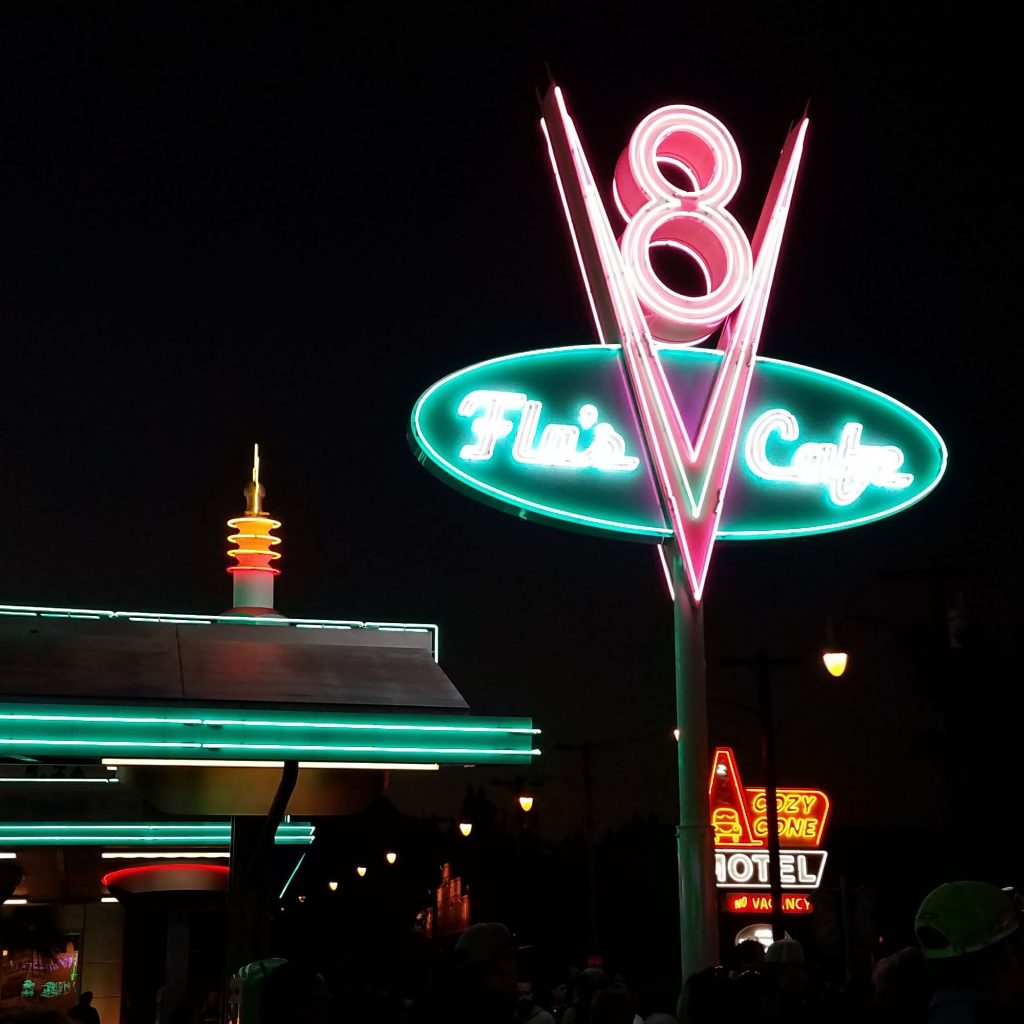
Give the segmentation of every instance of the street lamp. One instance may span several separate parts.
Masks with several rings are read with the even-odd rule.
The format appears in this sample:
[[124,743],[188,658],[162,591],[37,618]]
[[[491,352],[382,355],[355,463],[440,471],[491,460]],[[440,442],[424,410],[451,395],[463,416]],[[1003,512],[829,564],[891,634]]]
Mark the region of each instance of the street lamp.
[[832,617],[828,616],[826,623],[826,644],[822,652],[822,662],[830,675],[837,678],[843,676],[848,664],[848,653],[838,648],[835,642]]
[[[954,651],[961,649],[964,645],[969,623],[968,611],[961,593],[955,605],[946,607],[944,614],[944,627],[948,649]],[[834,677],[841,677],[849,665],[849,655],[844,645],[836,643],[832,614],[826,617],[826,641],[822,653],[822,661],[827,671]],[[873,615],[850,614],[839,616],[841,623],[850,624],[856,623],[869,626],[895,627],[905,631],[913,626],[887,617]],[[933,612],[933,624],[928,627],[932,635],[932,645],[938,636],[937,617]]]
[[540,778],[534,778],[531,784],[521,776],[516,776],[514,780],[502,780],[496,779],[492,781],[492,785],[514,788],[520,810],[525,814],[531,812],[535,804],[534,789],[544,781]]

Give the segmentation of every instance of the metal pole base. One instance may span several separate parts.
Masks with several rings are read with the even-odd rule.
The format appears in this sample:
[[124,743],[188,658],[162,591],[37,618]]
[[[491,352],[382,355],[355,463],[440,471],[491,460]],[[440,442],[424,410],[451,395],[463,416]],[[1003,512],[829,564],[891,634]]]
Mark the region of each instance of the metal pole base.
[[677,831],[677,852],[679,877],[682,982],[694,973],[719,962],[718,918],[714,872],[714,851],[707,783],[709,768],[706,697],[706,674],[702,610],[693,601],[679,551],[674,546],[670,549],[675,601],[676,684],[678,741],[677,745],[680,815]]

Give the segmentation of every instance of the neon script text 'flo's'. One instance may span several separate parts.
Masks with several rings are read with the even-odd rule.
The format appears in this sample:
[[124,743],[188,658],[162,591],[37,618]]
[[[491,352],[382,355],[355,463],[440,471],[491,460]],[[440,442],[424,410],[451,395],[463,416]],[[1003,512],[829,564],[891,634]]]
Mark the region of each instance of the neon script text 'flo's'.
[[[639,468],[639,457],[627,455],[624,438],[608,423],[598,422],[599,414],[595,405],[588,403],[581,406],[577,415],[578,425],[549,423],[537,438],[543,403],[529,398],[523,393],[489,390],[477,390],[465,395],[458,408],[460,416],[475,417],[470,427],[478,440],[461,448],[460,458],[471,461],[486,461],[492,459],[496,443],[510,435],[514,426],[507,413],[519,412],[519,420],[512,446],[512,458],[517,463],[557,468],[593,468],[601,471],[630,472]],[[591,434],[589,444],[580,451],[581,430]]]

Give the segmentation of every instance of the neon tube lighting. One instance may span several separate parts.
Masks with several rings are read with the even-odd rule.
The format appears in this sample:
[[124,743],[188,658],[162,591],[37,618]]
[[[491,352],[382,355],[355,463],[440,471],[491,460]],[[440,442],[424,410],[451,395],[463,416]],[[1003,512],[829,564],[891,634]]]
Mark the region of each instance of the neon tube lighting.
[[192,851],[178,851],[174,852],[156,851],[106,851],[101,853],[101,859],[105,860],[136,859],[171,859],[176,860],[185,859],[189,860],[202,859],[230,859],[230,852]]
[[115,777],[101,778],[66,778],[0,777],[0,784],[74,784],[78,783],[87,784],[105,784],[118,783],[119,779]]
[[672,578],[671,569],[664,549],[664,545],[660,544],[656,546],[660,565],[663,571],[670,600],[675,601],[675,590]]
[[[0,845],[15,846],[49,846],[54,845],[147,847],[172,846],[229,846],[231,839],[231,827],[229,822],[53,824],[46,823],[0,822]],[[314,840],[315,827],[310,824],[291,822],[280,825],[275,836],[275,845],[310,845]]]
[[[249,760],[201,759],[123,758],[103,758],[102,763],[115,770],[117,766],[183,767],[260,768],[270,768],[279,769],[284,767],[285,762],[272,760],[253,761]],[[299,769],[306,768],[341,770],[438,771],[440,767],[439,763],[363,762],[299,761]]]
[[[507,357],[503,356],[483,361],[448,375],[435,383],[422,394],[414,407],[412,422],[417,444],[427,453],[433,461],[451,475],[475,490],[484,491],[517,506],[521,506],[559,518],[565,518],[631,534],[646,534],[652,536],[668,536],[668,531],[654,527],[647,528],[624,522],[598,517],[575,514],[567,516],[564,511],[535,501],[525,500],[502,489],[491,485],[483,485],[444,457],[427,439],[421,426],[421,411],[433,393],[454,378],[489,365],[505,361]],[[518,356],[574,351],[585,346],[561,346],[553,348],[530,350]],[[608,347],[620,348],[617,344]]]
[[167,878],[181,877],[185,874],[204,874],[209,877],[218,877],[226,880],[229,874],[229,868],[223,865],[175,864],[149,865],[116,869],[102,876],[101,883],[107,887],[121,887],[125,881],[131,879],[160,877]]
[[0,721],[31,721],[165,725],[210,726],[214,727],[231,726],[274,729],[336,729],[341,730],[491,734],[538,735],[540,730],[536,728],[480,726],[399,724],[377,722],[297,721],[235,718],[151,717],[119,716],[0,713]]
[[372,631],[385,627],[390,631],[429,633],[434,639],[435,657],[439,639],[439,628],[436,624],[424,623],[367,622],[360,620],[294,618],[282,616],[252,616],[227,614],[205,615],[186,613],[102,610],[39,606],[24,606],[0,604],[0,615],[28,617],[91,619],[117,619],[141,623],[148,622],[163,624],[199,624],[244,625],[305,627],[344,628]]
[[94,755],[113,761],[134,758],[259,761],[288,759],[345,764],[465,763],[469,761],[525,763],[538,752],[532,742],[537,733],[528,719],[479,718],[412,715],[405,721],[390,722],[374,716],[334,715],[328,712],[257,712],[250,719],[244,711],[176,709],[163,718],[153,707],[124,707],[118,715],[92,705],[36,705],[0,703],[0,751]]
[[[604,292],[609,296],[644,436],[651,453],[665,509],[676,538],[695,602],[701,598],[735,450],[807,123],[805,118],[788,138],[751,248],[721,206],[732,196],[740,176],[738,153],[724,125],[691,107],[663,108],[642,121],[616,171],[619,200],[634,219],[628,223],[620,252],[560,90],[553,92],[592,234],[603,264]],[[726,351],[694,445],[664,375],[652,329],[664,331],[664,340],[690,343],[706,336],[746,294],[748,299],[726,324],[719,345]],[[712,294],[703,297],[704,306],[689,308],[679,295],[657,293],[649,260],[650,243],[669,240],[693,247],[691,234],[673,234],[665,229],[666,217],[699,226],[719,249]],[[665,178],[657,163],[664,155],[684,161],[701,187],[686,194]],[[746,258],[756,249],[752,275],[746,276]],[[701,262],[712,272],[706,244]],[[707,494],[716,493],[716,500],[706,505]],[[644,313],[655,317],[650,327]]]
[[[562,520],[624,532],[642,538],[668,538],[672,536],[671,527],[645,525],[637,522],[619,522],[543,505],[474,479],[450,462],[433,447],[421,431],[419,411],[434,392],[455,377],[506,361],[510,357],[502,356],[482,361],[449,375],[432,385],[418,401],[413,414],[413,428],[417,443],[429,457],[449,475],[459,478],[467,487],[493,496],[504,503],[533,510]],[[925,488],[904,502],[877,512],[819,526],[798,526],[773,529],[744,530],[736,527],[716,528],[716,539],[743,540],[809,536],[835,532],[887,518],[915,504],[931,493],[944,476],[948,465],[948,448],[931,423],[913,409],[877,389],[832,372],[814,369],[814,374],[878,397],[919,423],[923,431],[933,437],[940,448],[940,464],[934,480]],[[572,345],[546,349],[531,350],[515,355],[516,359],[541,354],[590,350],[592,345]],[[810,370],[807,366],[788,360],[758,355],[757,362],[800,370]],[[607,348],[621,352],[621,345],[608,343]]]
[[[138,823],[65,823],[7,822],[0,824],[0,831],[33,833],[62,832],[86,835],[104,832],[143,836],[148,835],[157,836],[185,833],[208,833],[213,835],[230,834],[231,822]],[[310,823],[282,823],[277,830],[278,835],[312,835],[315,829]]]
[[186,743],[98,740],[4,739],[0,746],[15,746],[25,749],[51,748],[78,749],[108,749],[113,747],[175,749],[194,753],[201,750],[222,751],[236,750],[243,751],[257,750],[261,751],[345,753],[350,754],[363,753],[371,756],[365,763],[368,768],[377,763],[371,758],[377,754],[437,755],[443,753],[449,759],[475,757],[486,759],[499,758],[524,758],[539,756],[540,749],[478,748],[428,748],[412,746],[403,747],[353,746],[332,746],[317,744],[237,743],[190,744]]
[[279,895],[278,900],[283,899],[285,894],[299,870],[305,858],[305,853],[303,853],[285,884]]

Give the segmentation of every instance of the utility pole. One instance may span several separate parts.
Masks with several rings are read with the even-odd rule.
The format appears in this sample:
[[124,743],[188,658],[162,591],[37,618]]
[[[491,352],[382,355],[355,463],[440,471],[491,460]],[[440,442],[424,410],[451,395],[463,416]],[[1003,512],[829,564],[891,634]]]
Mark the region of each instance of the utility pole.
[[760,649],[754,658],[726,658],[722,660],[723,666],[755,668],[758,688],[757,712],[762,734],[762,751],[765,785],[767,834],[769,854],[769,878],[771,897],[771,926],[774,940],[782,939],[785,934],[782,901],[780,846],[777,799],[776,751],[774,723],[772,680],[773,673],[779,669],[794,667],[802,663],[798,658],[772,658]]

